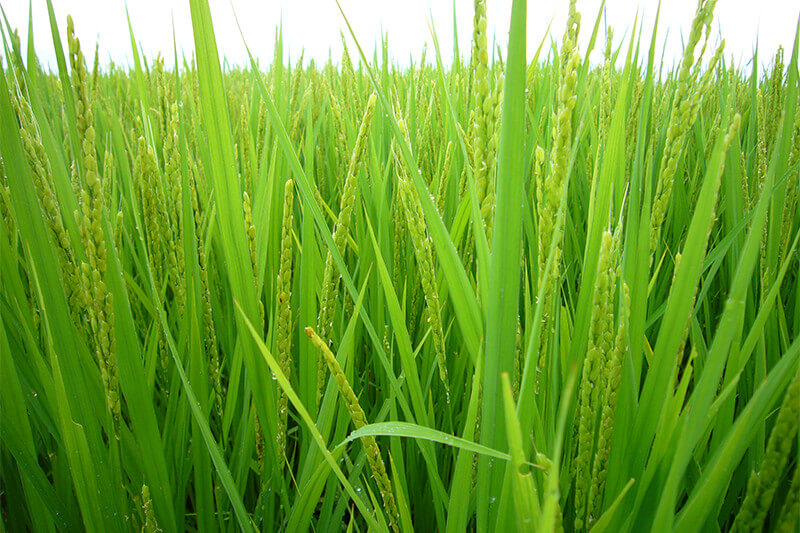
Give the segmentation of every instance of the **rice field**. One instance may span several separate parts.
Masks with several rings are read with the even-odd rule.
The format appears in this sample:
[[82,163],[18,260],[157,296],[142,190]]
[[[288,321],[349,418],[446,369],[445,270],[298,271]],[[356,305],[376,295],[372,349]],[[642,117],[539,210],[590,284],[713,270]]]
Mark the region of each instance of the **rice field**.
[[300,56],[285,64],[280,33],[271,65],[243,57],[246,68],[221,64],[207,0],[190,0],[195,53],[171,59],[141,56],[132,30],[132,66],[100,62],[102,51],[82,48],[80,20],[57,20],[47,0],[58,69],[46,69],[7,23],[1,29],[5,51],[0,78],[0,531],[593,531],[796,531],[800,522],[798,427],[800,419],[800,123],[797,39],[772,56],[732,64],[713,32],[715,0],[699,0],[696,13],[686,13],[683,56],[673,65],[656,59],[665,29],[634,25],[601,42],[602,13],[579,13],[574,0],[558,40],[526,43],[526,1],[514,0],[507,49],[493,50],[487,39],[486,0],[475,0],[472,45],[445,65],[434,32],[427,53],[402,65],[392,60],[388,40],[367,57],[356,29],[345,23],[343,56],[319,65]]

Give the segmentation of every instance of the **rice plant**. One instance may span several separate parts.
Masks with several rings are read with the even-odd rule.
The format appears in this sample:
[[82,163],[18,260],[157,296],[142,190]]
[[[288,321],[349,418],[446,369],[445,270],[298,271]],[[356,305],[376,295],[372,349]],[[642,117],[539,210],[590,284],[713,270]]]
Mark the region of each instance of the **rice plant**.
[[[100,62],[101,49],[82,48],[80,20],[57,20],[47,0],[57,68],[49,70],[5,21],[0,82],[0,531],[677,531],[794,531],[800,522],[798,430],[800,411],[800,107],[797,36],[773,57],[730,63],[722,41],[713,36],[715,0],[702,0],[686,18],[684,53],[674,67],[656,58],[665,29],[634,25],[597,43],[603,13],[582,13],[574,0],[560,38],[526,43],[526,1],[513,1],[507,50],[488,47],[486,0],[475,0],[471,50],[445,64],[432,26],[433,55],[398,65],[385,38],[371,58],[343,12],[343,55],[322,64],[299,57],[285,64],[281,34],[276,34],[274,62],[264,66],[248,54],[237,67],[221,63],[207,0],[190,0],[195,52],[171,59],[141,56],[131,27],[132,67]],[[596,45],[603,61],[589,60]]]

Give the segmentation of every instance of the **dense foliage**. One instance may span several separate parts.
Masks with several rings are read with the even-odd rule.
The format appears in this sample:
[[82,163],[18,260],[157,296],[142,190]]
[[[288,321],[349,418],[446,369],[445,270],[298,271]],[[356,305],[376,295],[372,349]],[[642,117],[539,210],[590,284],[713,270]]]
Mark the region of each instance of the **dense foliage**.
[[[443,65],[438,51],[404,67],[390,61],[387,42],[365,58],[353,28],[341,59],[321,65],[299,59],[284,65],[280,34],[272,65],[222,68],[206,0],[191,0],[195,53],[167,69],[163,58],[140,57],[132,31],[133,68],[88,61],[70,18],[64,33],[49,4],[58,71],[49,73],[9,27],[2,32],[6,51],[0,91],[0,531],[176,531],[180,530],[397,531],[795,531],[800,513],[797,422],[800,417],[800,277],[798,271],[800,144],[797,50],[785,66],[783,54],[732,65],[711,33],[715,0],[700,0],[675,69],[655,61],[660,28],[631,28],[622,41],[597,42],[601,13],[587,26],[572,1],[564,37],[526,58],[525,0],[514,1],[508,50],[493,52],[487,43],[485,0],[476,0],[470,60]],[[579,41],[603,56],[590,63]]]

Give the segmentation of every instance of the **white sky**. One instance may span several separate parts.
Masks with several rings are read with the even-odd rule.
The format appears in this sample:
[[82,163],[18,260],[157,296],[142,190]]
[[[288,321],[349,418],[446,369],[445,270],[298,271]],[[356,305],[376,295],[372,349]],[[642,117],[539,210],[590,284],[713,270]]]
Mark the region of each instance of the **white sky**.
[[[347,30],[334,0],[209,0],[220,53],[231,62],[245,64],[247,58],[233,13],[237,14],[250,49],[264,65],[272,60],[275,28],[282,21],[284,36],[284,59],[296,59],[301,49],[305,49],[305,58],[324,63],[330,52],[337,61],[341,53],[340,30]],[[436,27],[444,61],[451,61],[453,48],[453,0],[409,0],[391,1],[339,0],[369,57],[382,32],[388,32],[390,53],[395,61],[407,65],[411,53],[418,60],[424,43],[428,43],[428,61],[434,61],[434,52],[427,22],[430,18]],[[718,0],[715,12],[714,31],[726,40],[726,57],[741,67],[746,67],[758,40],[760,65],[770,62],[780,44],[785,48],[788,63],[800,10],[800,2],[787,0]],[[130,64],[131,48],[123,0],[53,0],[57,21],[64,41],[67,14],[72,14],[86,56],[92,61],[95,43],[99,40],[101,60]],[[170,66],[173,62],[173,25],[178,48],[190,56],[193,48],[189,0],[127,0],[136,40],[148,58],[160,52]],[[648,47],[658,0],[607,0],[596,51],[599,55],[604,47],[604,24],[614,27],[615,44],[623,35],[628,38],[638,9],[640,20],[644,19],[643,47]],[[687,35],[698,0],[663,0],[661,7],[657,53],[664,49],[665,66],[671,65],[680,56],[683,36]],[[568,0],[529,0],[528,37],[529,58],[546,34],[548,25],[552,19],[551,35],[559,38],[564,29]],[[35,47],[41,62],[56,69],[45,0],[32,0]],[[504,51],[507,37],[511,0],[487,1],[490,44],[493,34]],[[469,52],[473,10],[471,1],[455,0],[460,53],[464,58]],[[24,0],[0,0],[11,25],[19,30],[24,48],[27,42],[28,2]],[[578,9],[582,13],[581,44],[586,47],[601,0],[578,0]]]

